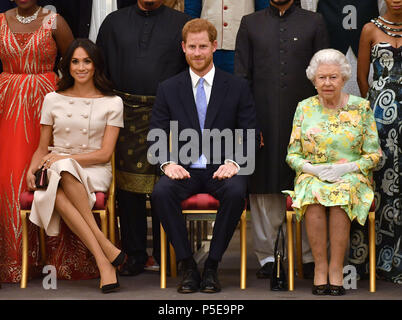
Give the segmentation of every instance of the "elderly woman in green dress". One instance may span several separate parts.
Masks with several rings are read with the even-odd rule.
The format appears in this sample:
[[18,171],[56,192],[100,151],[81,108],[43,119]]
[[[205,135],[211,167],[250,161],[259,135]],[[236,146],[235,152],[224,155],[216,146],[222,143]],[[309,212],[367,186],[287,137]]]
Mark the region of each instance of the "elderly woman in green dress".
[[[379,161],[381,155],[376,126],[372,111],[367,100],[346,93],[341,90],[351,74],[351,67],[342,53],[333,49],[323,49],[314,55],[306,71],[307,77],[313,82],[318,94],[302,101],[297,106],[286,160],[290,167],[296,171],[294,191],[284,191],[292,196],[294,210],[299,221],[304,215],[307,233],[315,263],[314,283],[312,293],[318,295],[342,295],[346,293],[343,287],[343,265],[345,253],[348,246],[351,221],[356,219],[360,224],[364,224],[374,197],[372,178],[372,170]],[[329,233],[330,249],[330,261],[327,256],[327,233]],[[325,215],[329,212],[329,218]]]

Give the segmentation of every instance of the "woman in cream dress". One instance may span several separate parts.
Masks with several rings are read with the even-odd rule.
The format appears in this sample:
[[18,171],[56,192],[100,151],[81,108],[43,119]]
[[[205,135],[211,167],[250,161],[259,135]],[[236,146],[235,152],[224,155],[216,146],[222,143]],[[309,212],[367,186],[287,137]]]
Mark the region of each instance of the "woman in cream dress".
[[99,228],[92,214],[91,209],[95,202],[95,191],[107,191],[111,182],[112,174],[110,161],[120,129],[123,125],[123,104],[121,98],[113,95],[108,82],[103,74],[103,64],[97,48],[89,39],[78,39],[73,42],[62,60],[61,67],[62,76],[58,91],[45,96],[41,120],[41,134],[39,146],[33,156],[27,176],[27,185],[30,190],[35,190],[35,181],[34,172],[43,165],[48,171],[49,184],[46,190],[36,190],[34,198],[30,220],[37,225],[44,228],[49,237],[59,235],[60,217],[68,226],[82,241],[94,256],[100,273],[102,292],[107,293],[116,290],[119,285],[115,268],[124,262],[125,255],[106,238]]

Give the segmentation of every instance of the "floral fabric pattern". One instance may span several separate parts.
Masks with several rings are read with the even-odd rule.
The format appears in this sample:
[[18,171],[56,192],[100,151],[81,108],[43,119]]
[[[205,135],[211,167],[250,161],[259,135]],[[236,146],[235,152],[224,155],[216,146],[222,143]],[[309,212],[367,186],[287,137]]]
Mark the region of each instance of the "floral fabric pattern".
[[[402,159],[401,155],[402,145],[400,137],[402,132],[402,114],[401,110],[402,96],[402,47],[396,48],[385,42],[380,42],[372,47],[371,56],[371,61],[374,71],[372,84],[368,96],[374,114],[383,155],[381,160],[374,172],[376,208],[376,273],[382,278],[402,285],[402,200],[401,191]],[[365,277],[368,271],[368,236],[367,229],[352,225],[352,243],[350,255],[350,261],[357,267],[357,271],[361,279]]]
[[[346,106],[338,109],[329,109],[321,105],[318,96],[311,97],[299,103],[294,116],[293,127],[288,148],[288,152],[286,160],[290,167],[296,171],[296,176],[294,186],[294,191],[283,191],[292,197],[293,203],[297,218],[300,220],[309,204],[321,204],[326,207],[333,206],[340,206],[348,215],[351,220],[356,219],[360,224],[364,224],[374,197],[372,171],[381,158],[381,150],[379,146],[377,131],[374,117],[367,100],[350,95]],[[316,176],[302,172],[302,167],[307,162],[314,164],[337,164],[353,162],[359,167],[359,171],[346,174],[337,182],[322,181]]]

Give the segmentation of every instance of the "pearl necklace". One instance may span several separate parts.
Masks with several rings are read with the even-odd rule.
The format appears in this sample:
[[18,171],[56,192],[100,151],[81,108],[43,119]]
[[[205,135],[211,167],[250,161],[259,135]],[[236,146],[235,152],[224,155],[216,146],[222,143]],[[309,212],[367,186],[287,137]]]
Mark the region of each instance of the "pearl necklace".
[[32,15],[27,17],[22,16],[18,14],[18,9],[17,7],[16,14],[16,18],[20,23],[24,24],[28,24],[37,19],[39,12],[41,8],[40,6],[37,11]]

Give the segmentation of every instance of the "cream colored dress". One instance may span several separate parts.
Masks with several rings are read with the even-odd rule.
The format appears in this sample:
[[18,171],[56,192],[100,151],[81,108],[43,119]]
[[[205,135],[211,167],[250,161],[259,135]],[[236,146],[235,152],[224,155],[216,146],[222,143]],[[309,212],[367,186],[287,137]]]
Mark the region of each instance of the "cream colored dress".
[[[87,98],[69,97],[53,92],[45,95],[42,111],[41,124],[53,126],[53,146],[48,149],[53,153],[65,155],[92,152],[101,148],[104,132],[107,125],[119,127],[123,127],[123,103],[120,97],[115,96],[96,98]],[[39,190],[35,191],[30,220],[35,224],[45,229],[48,236],[58,236],[60,226],[60,216],[54,209],[56,194],[61,176],[61,172],[66,171],[70,173],[83,184],[88,195],[89,205],[92,209],[96,199],[94,191],[107,191],[110,185],[112,177],[111,163],[82,167],[74,159],[68,158],[55,162],[48,170],[48,178],[49,184],[46,190]]]

